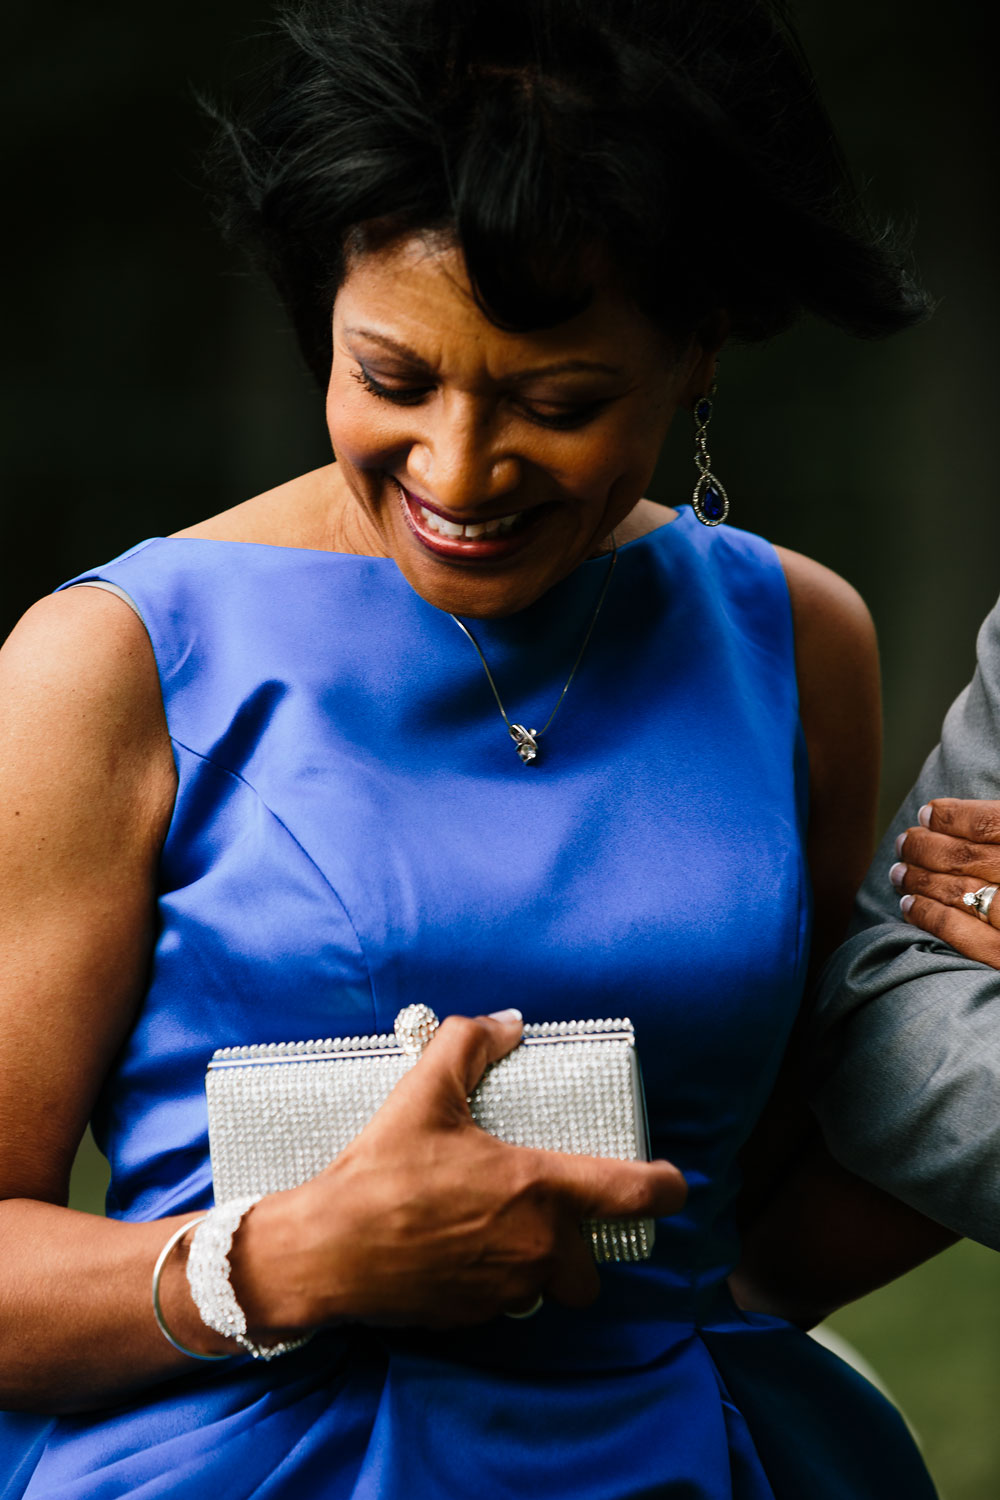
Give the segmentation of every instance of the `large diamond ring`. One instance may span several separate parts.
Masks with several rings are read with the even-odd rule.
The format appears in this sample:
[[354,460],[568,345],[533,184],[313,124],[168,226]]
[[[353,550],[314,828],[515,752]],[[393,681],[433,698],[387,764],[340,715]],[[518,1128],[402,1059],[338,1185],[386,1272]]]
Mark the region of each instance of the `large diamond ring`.
[[963,903],[975,912],[979,919],[985,922],[989,923],[989,909],[998,890],[998,885],[986,885],[971,893],[963,894]]
[[523,1320],[534,1316],[541,1308],[543,1304],[543,1297],[540,1292],[533,1303],[526,1309],[522,1311],[505,1311],[505,1316],[514,1320]]

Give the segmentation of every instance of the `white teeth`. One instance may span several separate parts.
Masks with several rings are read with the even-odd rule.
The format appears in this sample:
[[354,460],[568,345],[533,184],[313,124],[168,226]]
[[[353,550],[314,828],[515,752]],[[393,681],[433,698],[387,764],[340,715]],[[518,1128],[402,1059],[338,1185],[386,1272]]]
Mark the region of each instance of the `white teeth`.
[[455,538],[463,536],[472,539],[482,536],[494,536],[509,533],[522,517],[523,513],[516,513],[486,522],[462,526],[447,520],[419,504],[421,519],[429,529],[447,537]]

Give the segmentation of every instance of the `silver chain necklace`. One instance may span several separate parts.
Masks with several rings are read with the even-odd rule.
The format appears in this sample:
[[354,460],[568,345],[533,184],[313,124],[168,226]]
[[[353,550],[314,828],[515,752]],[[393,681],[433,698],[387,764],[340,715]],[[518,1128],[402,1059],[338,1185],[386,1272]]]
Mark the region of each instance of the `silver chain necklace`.
[[535,761],[538,755],[538,741],[549,729],[581,664],[610,585],[617,561],[617,545],[613,532],[611,538],[612,552],[609,566],[592,615],[572,668],[552,711],[541,729],[528,729],[517,723],[512,723],[505,709],[489,666],[477,641],[464,622],[452,613],[452,619],[473,645],[481,662],[501,715],[522,763],[529,764]]

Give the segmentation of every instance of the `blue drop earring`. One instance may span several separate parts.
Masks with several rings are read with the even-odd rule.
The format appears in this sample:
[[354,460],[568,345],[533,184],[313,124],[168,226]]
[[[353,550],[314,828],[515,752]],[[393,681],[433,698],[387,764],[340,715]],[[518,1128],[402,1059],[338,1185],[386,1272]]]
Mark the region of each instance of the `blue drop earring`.
[[699,474],[693,493],[692,506],[699,523],[708,526],[716,526],[725,521],[729,512],[729,503],[726,490],[711,470],[711,462],[707,447],[707,429],[714,410],[713,399],[716,393],[716,385],[714,381],[708,393],[696,401],[693,410],[695,425],[695,449],[694,460]]

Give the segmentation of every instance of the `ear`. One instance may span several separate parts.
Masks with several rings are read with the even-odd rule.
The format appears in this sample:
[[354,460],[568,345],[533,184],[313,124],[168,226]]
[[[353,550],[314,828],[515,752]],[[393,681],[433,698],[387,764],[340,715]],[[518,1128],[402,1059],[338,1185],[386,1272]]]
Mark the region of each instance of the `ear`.
[[729,319],[725,311],[720,309],[702,324],[693,336],[688,352],[688,373],[680,399],[681,405],[691,411],[696,402],[709,392],[715,380],[719,354],[728,336],[729,328]]

